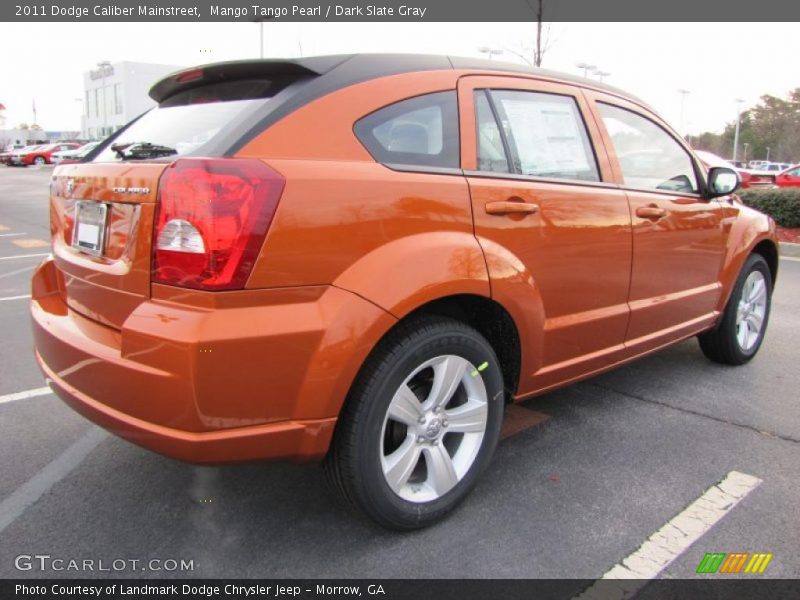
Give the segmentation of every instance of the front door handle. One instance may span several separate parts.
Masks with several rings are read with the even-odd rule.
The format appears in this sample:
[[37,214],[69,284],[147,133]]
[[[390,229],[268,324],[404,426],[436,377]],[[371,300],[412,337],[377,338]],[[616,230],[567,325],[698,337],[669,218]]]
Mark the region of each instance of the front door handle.
[[539,206],[533,203],[509,201],[494,201],[485,203],[485,209],[486,213],[494,215],[513,214],[533,214],[539,211]]
[[641,206],[636,209],[635,213],[637,217],[656,220],[665,217],[667,213],[665,209],[658,207],[654,205],[649,205],[647,206]]

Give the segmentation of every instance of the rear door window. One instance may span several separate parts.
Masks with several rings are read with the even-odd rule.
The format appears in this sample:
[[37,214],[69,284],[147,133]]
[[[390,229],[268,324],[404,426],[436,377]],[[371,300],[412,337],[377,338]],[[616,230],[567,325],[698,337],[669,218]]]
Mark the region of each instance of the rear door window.
[[489,94],[507,142],[515,172],[525,176],[586,181],[600,181],[599,172],[586,127],[574,98],[555,94],[512,90],[491,90]]
[[478,170],[503,173],[511,173],[512,169],[505,146],[505,142],[501,133],[496,119],[485,90],[475,91],[475,106],[476,116],[478,160]]
[[357,121],[354,127],[355,135],[377,162],[388,164],[428,167],[459,168],[458,110],[455,90],[434,93],[407,99],[383,108]]

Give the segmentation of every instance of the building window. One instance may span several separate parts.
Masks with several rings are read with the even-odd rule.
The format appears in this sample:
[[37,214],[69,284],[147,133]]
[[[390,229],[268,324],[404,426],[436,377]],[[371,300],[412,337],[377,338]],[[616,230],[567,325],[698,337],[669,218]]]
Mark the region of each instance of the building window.
[[122,114],[123,110],[123,105],[121,84],[117,83],[118,84],[114,84],[114,114]]

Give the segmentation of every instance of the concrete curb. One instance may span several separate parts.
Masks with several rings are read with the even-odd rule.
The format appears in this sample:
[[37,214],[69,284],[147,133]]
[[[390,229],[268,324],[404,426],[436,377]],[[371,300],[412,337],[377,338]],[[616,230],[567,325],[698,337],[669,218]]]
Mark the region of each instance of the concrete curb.
[[800,257],[800,243],[780,242],[779,245],[779,253],[781,256],[796,257]]

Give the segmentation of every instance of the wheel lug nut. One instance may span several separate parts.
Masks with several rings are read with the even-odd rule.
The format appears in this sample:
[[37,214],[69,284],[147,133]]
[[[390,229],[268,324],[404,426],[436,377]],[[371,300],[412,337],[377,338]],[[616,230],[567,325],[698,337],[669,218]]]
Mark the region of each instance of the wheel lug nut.
[[424,424],[426,420],[424,416],[420,416],[418,419],[418,423],[423,424]]

